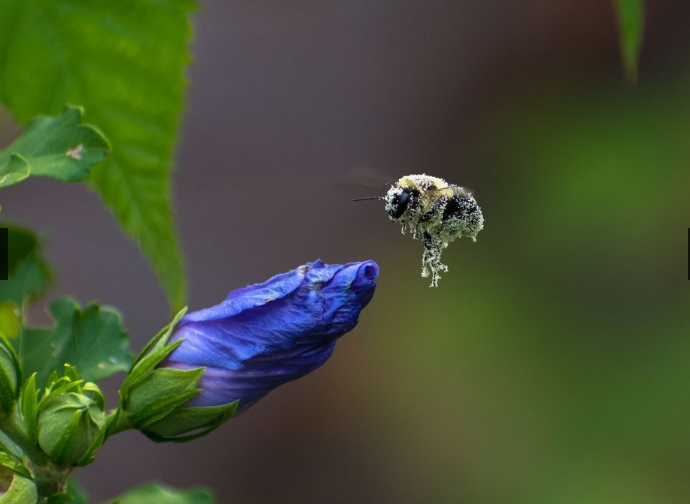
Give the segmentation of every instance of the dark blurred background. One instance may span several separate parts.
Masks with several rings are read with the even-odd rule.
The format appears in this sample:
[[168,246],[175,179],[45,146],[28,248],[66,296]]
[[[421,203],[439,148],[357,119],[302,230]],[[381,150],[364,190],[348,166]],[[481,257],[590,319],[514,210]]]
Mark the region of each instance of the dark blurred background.
[[[79,478],[96,502],[152,478],[180,488],[210,485],[221,503],[356,503],[657,504],[690,502],[690,329],[686,231],[690,222],[690,4],[676,0],[650,0],[638,85],[626,85],[621,69],[614,6],[608,1],[408,1],[206,0],[196,16],[188,102],[178,151],[175,192],[178,227],[188,262],[191,310],[217,303],[231,290],[319,257],[330,263],[374,258],[382,266],[378,290],[355,331],[342,339],[332,359],[314,374],[275,391],[253,409],[202,440],[182,445],[154,445],[134,431],[110,441]],[[165,298],[152,271],[92,194],[80,186],[34,180],[3,191],[3,218],[44,230],[49,237],[47,254],[59,278],[50,297],[71,293],[84,302],[93,298],[121,309],[136,351],[169,319]],[[453,244],[443,256],[450,269],[435,290],[419,275],[422,247],[388,221],[380,202],[356,203],[333,186],[359,166],[396,177],[422,171],[474,189],[487,223],[476,244],[464,240]],[[0,111],[0,145],[6,145],[19,130],[5,110]],[[45,303],[31,312],[35,321],[47,321]],[[119,378],[108,383],[108,399],[114,404]]]

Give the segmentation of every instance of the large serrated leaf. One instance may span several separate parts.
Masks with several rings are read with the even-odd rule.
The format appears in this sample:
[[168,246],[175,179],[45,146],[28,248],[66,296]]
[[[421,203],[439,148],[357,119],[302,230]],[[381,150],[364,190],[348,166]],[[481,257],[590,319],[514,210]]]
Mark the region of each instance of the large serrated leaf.
[[105,158],[110,149],[108,142],[100,132],[92,126],[81,122],[82,110],[75,106],[67,106],[59,116],[38,116],[31,121],[21,136],[0,153],[0,188],[14,184],[30,176],[49,176],[65,182],[81,181],[89,177],[92,166]]
[[173,489],[164,485],[154,483],[150,483],[130,491],[127,493],[110,502],[110,504],[137,504],[144,503],[169,504],[213,504],[214,500],[210,493],[206,490],[200,488],[183,491]]
[[127,334],[122,330],[120,315],[113,310],[94,303],[87,305],[82,311],[72,299],[58,299],[51,304],[50,313],[56,323],[53,328],[43,329],[26,328],[18,342],[18,352],[25,374],[37,373],[36,381],[37,387],[44,387],[50,374],[55,371],[62,372],[65,363],[74,366],[84,380],[95,382],[121,371],[127,371],[131,365],[133,357],[129,349]]
[[618,11],[618,18],[620,43],[624,70],[629,81],[634,82],[637,80],[638,67],[639,56],[643,39],[645,12],[645,5],[644,0],[614,0]]
[[184,305],[186,287],[182,259],[175,235],[170,202],[172,159],[183,102],[184,68],[189,60],[190,13],[195,7],[194,0],[90,0],[0,0],[0,98],[22,123],[39,113],[56,113],[66,102],[85,105],[88,120],[98,125],[112,143],[114,151],[107,160],[93,170],[92,179],[107,206],[112,209],[125,232],[136,240],[160,277],[173,307],[178,308]]

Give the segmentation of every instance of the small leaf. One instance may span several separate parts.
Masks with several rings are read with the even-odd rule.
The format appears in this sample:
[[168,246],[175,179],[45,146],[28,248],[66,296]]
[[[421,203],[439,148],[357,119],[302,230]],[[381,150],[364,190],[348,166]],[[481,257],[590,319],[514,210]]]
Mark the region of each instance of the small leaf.
[[[9,337],[16,336],[11,329],[16,324],[20,325],[20,315],[19,310],[25,300],[36,301],[42,297],[52,283],[53,275],[47,263],[41,256],[41,242],[30,230],[14,226],[3,224],[2,227],[8,227],[8,280],[0,281],[0,300],[3,310],[3,328],[10,328],[9,332],[3,331]],[[12,314],[17,319],[12,319]],[[5,320],[8,316],[10,320]]]
[[614,0],[618,11],[618,17],[620,42],[623,64],[626,76],[630,82],[636,82],[637,78],[639,57],[643,38],[645,15],[645,7],[644,0]]
[[0,99],[21,123],[40,113],[55,114],[66,102],[85,105],[89,120],[100,127],[113,144],[114,152],[94,170],[91,179],[107,207],[112,210],[125,233],[136,240],[161,280],[173,309],[185,304],[186,287],[183,261],[176,237],[171,205],[171,175],[174,163],[173,156],[184,99],[185,80],[184,69],[189,60],[190,17],[197,4],[194,0],[121,0],[117,2],[61,0],[0,0]]
[[105,158],[110,148],[104,136],[93,126],[81,123],[82,110],[74,106],[67,106],[60,115],[54,117],[46,116],[38,116],[31,121],[22,135],[0,153],[0,188],[14,184],[30,176],[49,176],[65,182],[71,182],[83,180],[89,177],[92,166]]
[[65,363],[75,367],[82,378],[87,381],[95,382],[120,371],[128,371],[132,361],[127,334],[122,330],[120,315],[114,310],[91,303],[82,310],[72,299],[58,299],[51,304],[50,313],[57,324],[51,329],[36,329],[26,328],[19,340],[19,356],[26,374],[37,372],[37,387],[44,387],[50,374],[63,369]]
[[176,490],[161,484],[151,483],[135,489],[125,494],[110,502],[110,504],[138,504],[148,502],[159,504],[213,504],[214,500],[211,494],[207,490],[199,488],[184,491]]

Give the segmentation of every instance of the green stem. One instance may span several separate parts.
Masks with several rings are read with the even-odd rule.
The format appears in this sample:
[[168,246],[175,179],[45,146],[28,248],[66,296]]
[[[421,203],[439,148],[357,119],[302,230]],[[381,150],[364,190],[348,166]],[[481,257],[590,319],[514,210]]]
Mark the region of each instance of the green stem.
[[27,466],[31,471],[40,495],[45,497],[64,491],[67,477],[71,471],[71,467],[59,466],[50,461],[48,457],[40,448],[36,442],[31,440],[27,433],[23,422],[15,406],[9,414],[0,418],[0,428],[13,443],[23,451],[28,460]]
[[113,435],[131,428],[131,426],[125,416],[121,410],[112,410],[110,414],[106,419],[106,439]]

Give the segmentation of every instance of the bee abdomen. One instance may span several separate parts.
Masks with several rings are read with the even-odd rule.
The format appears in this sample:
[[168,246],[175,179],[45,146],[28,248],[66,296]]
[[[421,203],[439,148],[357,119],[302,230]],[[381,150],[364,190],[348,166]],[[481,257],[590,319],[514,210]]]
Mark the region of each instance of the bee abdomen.
[[468,195],[464,196],[454,196],[448,200],[445,208],[444,208],[442,220],[446,221],[454,217],[465,221],[480,212],[479,206],[477,204],[475,199],[471,196]]

